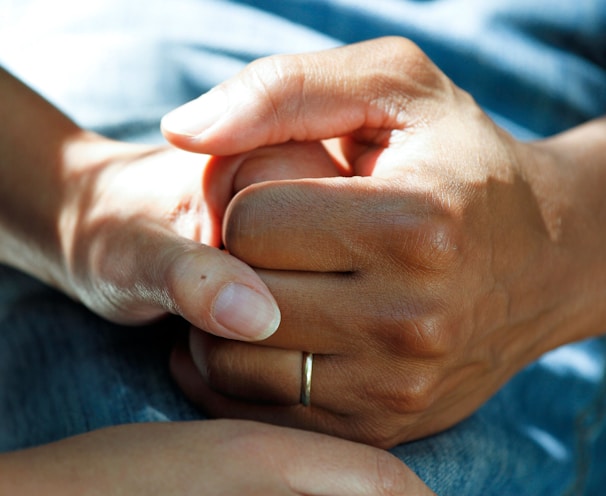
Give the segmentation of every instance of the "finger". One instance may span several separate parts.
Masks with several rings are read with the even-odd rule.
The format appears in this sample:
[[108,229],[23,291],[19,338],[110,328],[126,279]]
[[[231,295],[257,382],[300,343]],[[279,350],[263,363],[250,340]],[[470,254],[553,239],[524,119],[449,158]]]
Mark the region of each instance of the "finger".
[[[364,281],[348,274],[321,273],[275,270],[277,271],[258,270],[257,274],[262,278],[276,300],[281,311],[281,323],[278,331],[258,345],[300,351],[308,351],[325,355],[339,355],[356,352],[360,347],[359,339],[354,335],[369,332],[363,325],[369,321],[381,327],[389,313],[385,310],[391,303],[384,297],[385,302],[377,301],[364,285]],[[351,295],[366,294],[365,298],[360,299]]]
[[[298,489],[301,494],[308,495],[361,496],[365,495],[380,496],[435,496],[434,492],[410,469],[401,461],[386,451],[325,436],[299,431],[300,441],[287,439],[289,447],[293,442],[300,447],[297,456],[288,457],[296,468],[289,477],[291,486]],[[299,460],[310,460],[309,464],[301,464]]]
[[[200,372],[189,350],[184,346],[178,346],[171,355],[171,370],[178,385],[189,399],[211,417],[220,418],[234,418],[259,421],[282,426],[320,432],[355,441],[373,444],[382,447],[391,447],[397,443],[399,438],[383,436],[382,432],[399,432],[403,426],[395,424],[392,418],[387,415],[377,428],[375,415],[371,415],[372,404],[367,408],[366,398],[358,398],[354,403],[357,408],[355,414],[341,413],[339,407],[335,411],[323,408],[315,402],[320,397],[314,392],[316,388],[315,371],[312,378],[311,406],[304,406],[300,403],[292,405],[253,402],[245,399],[226,395],[214,389],[204,380],[204,374]],[[335,388],[331,394],[338,399],[342,391]]]
[[[208,386],[222,395],[245,401],[266,403],[276,405],[295,406],[300,404],[304,379],[303,353],[300,351],[253,345],[214,337],[194,328],[190,332],[189,344],[190,351],[197,369]],[[311,402],[316,407],[344,415],[353,413],[352,405],[358,405],[356,389],[350,374],[346,372],[343,359],[339,356],[327,356],[315,353],[312,358],[312,372],[313,386],[311,390]],[[348,367],[355,367],[355,359],[347,358]]]
[[[254,441],[259,438],[249,434],[267,429],[267,436],[261,437],[259,446],[260,455],[269,453],[272,459],[272,467],[276,468],[275,461],[279,459],[278,471],[286,476],[297,493],[311,495],[398,495],[402,494],[411,495],[432,494],[430,490],[403,464],[385,451],[331,437],[299,430],[281,429],[264,424],[255,423],[246,427],[245,433],[248,447],[255,447]],[[198,397],[209,397],[216,394],[209,390],[196,372],[195,367],[185,346],[176,347],[171,357],[171,369],[176,380],[184,389],[185,394],[199,404]],[[229,433],[223,433],[220,440],[224,443],[229,443]],[[246,403],[237,403],[243,412],[250,404]],[[262,457],[259,461],[262,467]]]
[[427,202],[407,193],[405,185],[381,178],[356,177],[352,178],[333,178],[258,184],[239,193],[230,204],[224,219],[223,236],[226,247],[234,255],[257,268],[311,271],[354,272],[377,263],[374,254],[394,250],[393,259],[402,259],[402,263],[415,262],[404,259],[407,252],[419,254],[419,250],[406,250],[419,242],[429,243],[433,239],[429,235],[425,241],[420,240],[418,224],[430,216],[423,211]]
[[[425,119],[427,108],[420,101],[441,94],[437,90],[449,88],[450,84],[447,79],[413,43],[400,38],[384,38],[317,53],[271,57],[254,62],[234,78],[217,87],[210,92],[170,113],[162,120],[162,129],[167,139],[176,146],[192,151],[224,155],[250,150],[261,146],[289,141],[311,141],[342,136],[361,130],[361,139],[382,144],[390,135],[376,130],[402,129]],[[438,105],[433,107],[432,112],[441,111]]]
[[246,154],[246,160],[238,170],[234,180],[234,193],[239,191],[250,185],[262,182],[269,181],[309,178],[318,178],[339,176],[347,172],[340,163],[334,160],[322,143],[317,142],[301,143],[290,142],[282,145],[261,148]]
[[266,147],[247,153],[231,156],[218,156],[210,159],[206,168],[202,186],[210,214],[215,221],[220,225],[227,205],[236,193],[253,184],[270,181],[338,176],[348,172],[327,151],[321,143],[296,143],[292,142],[281,145]]
[[163,282],[169,290],[179,314],[193,324],[208,332],[222,337],[249,340],[265,339],[277,329],[280,321],[280,314],[277,304],[266,286],[248,266],[234,257],[218,249],[197,246],[195,251],[188,251],[177,254],[175,258],[167,260],[167,265],[164,276],[156,282],[161,286]]
[[[195,404],[203,408],[206,413],[214,417],[237,418],[266,421],[278,425],[308,428],[312,425],[316,425],[315,431],[333,434],[341,431],[341,437],[347,437],[347,430],[338,428],[344,421],[330,411],[321,409],[314,403],[309,407],[305,407],[297,400],[282,401],[289,404],[257,403],[237,397],[231,397],[213,389],[212,385],[207,383],[204,371],[200,369],[196,360],[186,345],[182,342],[175,347],[171,356],[170,369],[177,383],[187,397]],[[284,400],[285,396],[280,399]],[[314,418],[313,422],[310,417]]]
[[244,346],[239,342],[215,337],[193,327],[189,336],[189,347],[197,371],[211,388],[225,395],[244,400],[280,405],[297,405],[300,401],[300,388],[302,377],[302,352],[276,348],[252,345]]
[[383,496],[432,494],[414,473],[395,457],[384,451],[323,435],[253,422],[222,421],[157,422],[123,425],[102,429],[2,456],[2,486],[4,494],[40,494],[43,489],[62,494],[86,494],[92,486],[101,494],[116,494],[116,488],[120,488],[119,493],[132,496],[155,494],[184,494],[227,495],[240,494],[330,496]]
[[93,272],[102,275],[103,286],[97,288],[96,297],[114,308],[113,320],[129,323],[138,323],[158,317],[166,312],[180,315],[196,326],[219,336],[247,340],[264,339],[275,331],[279,325],[280,315],[276,302],[266,286],[249,266],[223,251],[182,238],[163,228],[150,226],[144,219],[140,222],[132,219],[127,233],[117,232],[107,236],[98,236],[90,252],[104,255],[96,258],[95,263],[102,265]]
[[272,184],[255,185],[243,191],[230,203],[224,219],[223,238],[227,249],[237,257],[241,257],[257,268],[309,271],[334,271],[347,272],[357,270],[359,261],[355,257],[356,247],[352,246],[351,239],[342,229],[340,222],[344,217],[345,209],[352,216],[360,215],[360,210],[366,208],[351,195],[345,198],[336,194],[338,190],[343,190],[343,179],[338,178],[311,182],[282,182],[274,188]]
[[[172,356],[171,367],[177,383],[192,402],[214,417],[241,418],[318,431],[383,447],[391,447],[406,440],[417,439],[436,431],[431,418],[425,417],[427,399],[437,393],[435,376],[428,368],[428,360],[413,358],[403,361],[400,356],[384,356],[378,360],[376,350],[348,355],[322,355],[314,353],[311,380],[310,406],[303,406],[300,393],[304,382],[301,375],[302,353],[298,361],[286,349],[282,358],[276,349],[267,352],[260,346],[206,337],[199,330],[193,329],[190,336],[191,348],[184,344]],[[454,414],[453,423],[463,418],[457,404],[450,402],[445,405],[447,411]],[[390,350],[396,355],[398,350]]]

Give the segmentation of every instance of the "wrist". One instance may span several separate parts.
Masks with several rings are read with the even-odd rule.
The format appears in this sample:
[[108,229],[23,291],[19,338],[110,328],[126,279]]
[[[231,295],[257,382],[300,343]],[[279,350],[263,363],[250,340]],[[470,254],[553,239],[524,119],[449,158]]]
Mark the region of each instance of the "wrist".
[[85,139],[86,133],[68,118],[38,95],[8,73],[0,69],[0,112],[5,117],[3,132],[0,136],[0,243],[0,263],[4,263],[25,271],[46,282],[60,286],[65,279],[62,265],[58,223],[65,182],[67,158],[72,145]]
[[79,298],[80,276],[82,265],[81,241],[91,237],[91,232],[97,224],[103,223],[103,203],[101,199],[110,187],[111,177],[119,167],[115,167],[147,152],[150,147],[111,140],[89,132],[82,131],[65,142],[62,152],[62,177],[58,186],[56,212],[47,221],[54,225],[56,236],[54,267],[58,269],[51,283],[72,297]]
[[49,140],[29,149],[24,146],[17,150],[10,150],[8,157],[2,198],[0,208],[0,262],[10,265],[66,292],[71,295],[66,259],[69,234],[74,227],[71,214],[73,202],[70,198],[79,186],[78,172],[93,164],[94,155],[90,154],[105,139],[80,129],[67,120],[62,119],[55,123],[57,132]]
[[606,259],[603,255],[606,239],[606,210],[603,205],[606,183],[606,119],[599,119],[556,136],[530,145],[538,153],[540,165],[531,181],[535,189],[550,240],[551,290],[556,296],[555,302],[559,310],[557,319],[551,323],[552,331],[550,349],[562,344],[600,335],[604,332],[603,323],[606,318],[603,302],[606,297]]

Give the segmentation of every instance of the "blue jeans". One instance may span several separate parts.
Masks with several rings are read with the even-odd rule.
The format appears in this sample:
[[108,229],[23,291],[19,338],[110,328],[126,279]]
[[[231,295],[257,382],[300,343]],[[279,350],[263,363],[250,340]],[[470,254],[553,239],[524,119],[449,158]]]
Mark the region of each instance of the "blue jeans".
[[[85,126],[124,140],[159,142],[158,120],[165,112],[237,72],[248,60],[272,53],[320,49],[375,36],[398,34],[413,38],[458,85],[468,90],[495,119],[521,139],[552,134],[606,112],[606,5],[602,0],[548,1],[507,0],[450,2],[386,0],[380,2],[282,1],[223,2],[218,0],[69,2],[69,8],[61,8],[63,0],[0,1],[0,61]],[[144,328],[125,328],[108,323],[62,295],[20,273],[0,265],[0,451],[42,443],[108,425],[131,422],[185,420],[201,418],[174,385],[167,371],[168,355],[173,341],[183,332],[184,323],[175,318]],[[474,415],[447,432],[393,449],[440,495],[601,495],[606,479],[600,466],[606,459],[606,339],[598,339],[565,346],[548,354],[519,373]]]

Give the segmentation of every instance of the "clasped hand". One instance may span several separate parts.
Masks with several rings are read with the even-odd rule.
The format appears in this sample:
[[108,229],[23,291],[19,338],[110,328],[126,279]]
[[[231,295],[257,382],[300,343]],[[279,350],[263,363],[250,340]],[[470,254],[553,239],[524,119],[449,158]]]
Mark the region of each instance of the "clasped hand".
[[[578,300],[577,266],[562,229],[563,206],[552,201],[557,190],[565,203],[563,164],[556,160],[545,143],[520,143],[500,129],[413,44],[405,40],[388,38],[314,54],[274,57],[253,63],[238,76],[164,118],[164,133],[173,144],[194,152],[230,154],[284,142],[313,142],[337,138],[342,146],[335,156],[352,177],[339,177],[261,182],[242,189],[226,209],[222,236],[228,251],[254,268],[276,299],[283,317],[278,331],[267,339],[254,343],[231,341],[192,329],[188,345],[177,348],[171,362],[176,379],[189,397],[212,416],[247,418],[320,431],[384,447],[444,430],[470,415],[523,366],[571,337],[560,330],[570,321],[561,302]],[[315,354],[310,407],[300,404],[302,350]]]

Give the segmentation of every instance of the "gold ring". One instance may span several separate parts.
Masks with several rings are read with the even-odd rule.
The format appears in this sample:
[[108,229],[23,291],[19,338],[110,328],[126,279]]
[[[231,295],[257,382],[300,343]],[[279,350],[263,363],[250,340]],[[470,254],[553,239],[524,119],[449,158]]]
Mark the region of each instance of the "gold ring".
[[303,352],[302,357],[302,375],[301,390],[300,401],[302,405],[306,406],[310,406],[311,396],[311,382],[312,378],[313,358],[313,353],[307,352]]

